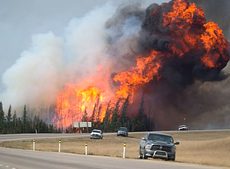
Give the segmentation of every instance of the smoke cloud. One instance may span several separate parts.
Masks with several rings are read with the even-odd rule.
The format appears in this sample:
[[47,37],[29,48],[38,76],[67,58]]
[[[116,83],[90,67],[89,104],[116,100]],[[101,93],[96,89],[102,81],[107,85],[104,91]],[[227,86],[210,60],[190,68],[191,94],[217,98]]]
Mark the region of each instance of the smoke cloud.
[[[114,37],[118,35],[114,28],[109,29],[108,23],[106,23],[115,13],[118,8],[128,4],[123,1],[119,1],[117,2],[109,2],[101,7],[97,7],[81,18],[73,18],[66,27],[62,35],[56,35],[51,32],[43,34],[34,35],[32,38],[32,43],[31,47],[23,52],[15,64],[6,70],[2,77],[2,83],[4,88],[0,95],[0,99],[4,104],[6,108],[11,104],[16,109],[21,107],[26,104],[33,108],[44,107],[54,104],[58,91],[60,91],[66,83],[73,82],[78,82],[94,73],[98,71],[99,67],[108,66],[115,55],[115,51],[118,47],[111,47],[112,45],[108,43],[111,39],[122,42],[122,48],[121,52],[129,50],[129,43],[125,41],[130,41],[130,37],[138,31],[141,24],[141,22],[131,18],[127,17],[124,25],[120,25],[119,31],[123,33],[118,39]],[[145,6],[150,3],[148,1],[144,1],[142,5]],[[114,52],[108,52],[110,48],[114,48]],[[102,80],[104,75],[102,72],[101,78]],[[116,56],[122,55],[121,53]]]
[[5,86],[5,91],[1,95],[2,100],[4,103],[11,104],[14,106],[23,106],[24,104],[28,104],[35,107],[48,104],[55,99],[55,95],[58,90],[62,78],[59,74],[62,72],[61,68],[63,52],[62,49],[62,40],[51,33],[37,35],[33,36],[32,41],[32,45],[30,49],[22,53],[20,58],[16,62],[16,63],[5,72],[2,79],[3,83]]
[[[51,32],[44,34],[34,35],[32,38],[32,44],[30,48],[24,51],[14,65],[5,72],[2,78],[4,89],[0,96],[0,100],[6,105],[10,104],[17,109],[26,104],[33,108],[47,107],[55,103],[58,92],[68,83],[84,83],[88,85],[93,84],[93,80],[86,80],[84,79],[97,73],[98,77],[97,81],[102,87],[105,77],[112,76],[116,73],[124,70],[133,65],[138,54],[148,50],[152,47],[148,46],[153,39],[158,39],[155,44],[154,48],[158,50],[163,50],[167,49],[168,40],[154,35],[148,39],[148,35],[143,32],[143,25],[146,15],[146,9],[152,1],[125,3],[120,0],[118,4],[110,2],[99,8],[94,9],[82,18],[75,18],[70,21],[63,34],[58,36]],[[230,95],[229,91],[230,81],[227,75],[230,71],[229,65],[224,70],[224,76],[221,81],[202,81],[195,79],[185,85],[175,82],[175,77],[170,69],[164,71],[168,78],[166,83],[156,84],[153,82],[145,86],[142,90],[145,96],[145,110],[149,118],[157,129],[163,129],[176,128],[181,123],[189,124],[193,128],[219,128],[230,127],[229,121],[230,119],[228,102]],[[218,22],[224,30],[225,35],[229,36],[229,22],[222,22],[220,18],[228,15],[220,13],[213,15],[213,6],[219,6],[221,3],[214,0],[209,2],[203,1],[198,2],[194,1],[203,7],[207,13],[208,19]],[[230,4],[226,0],[223,4],[223,8],[217,8],[221,11],[226,10],[225,6]],[[105,85],[113,86],[112,81]],[[156,1],[154,2],[161,3],[167,1]],[[170,76],[166,73],[170,71]]]

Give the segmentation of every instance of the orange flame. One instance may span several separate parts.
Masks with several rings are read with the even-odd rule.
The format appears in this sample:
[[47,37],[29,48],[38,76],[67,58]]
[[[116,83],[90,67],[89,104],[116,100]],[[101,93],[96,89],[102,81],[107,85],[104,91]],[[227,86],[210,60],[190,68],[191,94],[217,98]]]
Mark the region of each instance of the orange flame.
[[99,109],[100,105],[98,104],[102,104],[104,98],[103,93],[100,89],[91,86],[84,89],[79,89],[78,86],[77,86],[70,84],[65,87],[65,89],[58,95],[56,103],[56,108],[60,118],[62,118],[58,120],[60,124],[56,124],[60,127],[66,127],[72,125],[74,121],[81,121],[83,116],[85,112],[87,113],[87,117],[90,118],[91,117],[93,113],[98,113],[95,115],[99,116],[99,120],[101,121],[102,120],[105,113],[105,109],[103,107],[100,111]]
[[[126,98],[130,95],[131,99],[135,92],[138,87],[143,85],[158,77],[158,72],[160,67],[160,63],[157,60],[157,58],[158,52],[154,51],[152,51],[149,56],[145,57],[138,57],[137,59],[136,66],[132,68],[128,71],[121,72],[115,75],[115,77],[113,79],[114,81],[119,83],[120,86],[116,92],[116,97],[119,98],[125,99]],[[132,99],[129,100],[132,102]]]
[[[228,43],[224,36],[222,31],[216,23],[212,22],[209,22],[204,25],[205,31],[201,36],[201,40],[206,50],[209,55],[208,56],[206,55],[201,58],[203,64],[209,68],[213,68],[217,66],[216,64],[217,62],[220,58],[225,56],[224,53],[224,49],[226,49],[228,45]],[[217,50],[219,54],[217,54]],[[224,58],[222,59],[226,59],[228,58]]]
[[[171,11],[164,15],[163,21],[163,25],[166,26],[174,26],[175,23],[178,28],[183,29],[183,32],[187,27],[192,25],[195,20],[194,21],[194,16],[199,17],[195,19],[204,18],[205,18],[203,10],[199,8],[198,9],[194,2],[190,4],[187,0],[174,0],[173,3],[173,5]],[[173,22],[174,24],[172,24]]]
[[167,13],[163,14],[163,26],[171,30],[172,35],[177,42],[178,43],[172,43],[170,46],[172,53],[179,57],[181,57],[186,53],[193,48],[197,46],[199,39],[199,38],[196,31],[195,32],[191,31],[193,24],[198,24],[202,26],[205,22],[205,18],[203,10],[197,7],[194,3],[190,3],[186,0],[174,0],[173,2],[172,9]]

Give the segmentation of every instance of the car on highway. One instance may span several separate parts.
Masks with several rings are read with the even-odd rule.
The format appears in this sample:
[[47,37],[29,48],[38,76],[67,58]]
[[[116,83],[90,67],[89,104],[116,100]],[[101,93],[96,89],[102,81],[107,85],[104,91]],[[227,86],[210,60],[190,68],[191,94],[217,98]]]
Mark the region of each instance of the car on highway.
[[189,129],[187,125],[179,125],[178,130],[181,131],[185,131]]
[[93,129],[90,135],[90,139],[103,139],[103,134],[102,130],[97,129]]
[[169,160],[175,161],[176,155],[176,145],[180,144],[178,143],[180,142],[174,142],[174,140],[172,136],[170,135],[158,132],[152,132],[147,134],[141,139],[139,149],[139,154],[141,159],[146,159],[149,157],[155,158],[159,158]]
[[117,132],[117,136],[121,136],[128,137],[128,129],[125,127],[120,127]]

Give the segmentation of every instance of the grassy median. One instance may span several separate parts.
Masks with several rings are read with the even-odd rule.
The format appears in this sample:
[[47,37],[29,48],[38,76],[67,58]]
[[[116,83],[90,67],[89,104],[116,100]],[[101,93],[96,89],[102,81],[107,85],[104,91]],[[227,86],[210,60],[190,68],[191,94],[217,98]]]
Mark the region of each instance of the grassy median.
[[[177,146],[177,154],[176,161],[181,162],[201,164],[209,165],[218,166],[230,167],[230,131],[207,131],[205,132],[179,132],[171,133],[176,141],[180,141],[180,145]],[[144,134],[136,133],[130,133],[129,137],[118,137],[114,135],[110,135],[106,136],[101,140],[92,140],[88,137],[76,138],[69,138],[61,140],[61,152],[84,154],[85,144],[87,144],[88,150],[88,155],[97,155],[117,157],[122,157],[123,145],[126,144],[126,158],[138,158],[139,144],[140,138],[144,136]],[[43,151],[51,151],[58,152],[58,143],[59,139],[42,139],[40,140],[36,140],[36,150]],[[0,146],[4,147],[24,149],[32,149],[32,140],[27,140],[23,141],[8,141],[0,143]]]

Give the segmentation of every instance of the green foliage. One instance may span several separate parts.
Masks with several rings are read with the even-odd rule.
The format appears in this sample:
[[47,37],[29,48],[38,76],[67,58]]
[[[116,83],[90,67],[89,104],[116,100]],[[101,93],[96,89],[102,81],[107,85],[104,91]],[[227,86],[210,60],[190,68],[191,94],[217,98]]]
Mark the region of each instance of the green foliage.
[[111,131],[116,131],[119,126],[120,128],[121,122],[120,124],[119,113],[119,108],[120,100],[118,100],[115,106],[115,107],[112,112],[112,117],[110,127],[111,125]]
[[[142,97],[137,114],[135,115],[129,112],[129,96],[124,100],[118,100],[114,106],[110,106],[110,101],[107,106],[104,118],[102,122],[100,118],[102,111],[102,107],[99,103],[99,100],[95,105],[91,117],[88,117],[87,109],[86,108],[81,121],[93,121],[93,127],[101,129],[105,132],[113,132],[117,130],[121,126],[127,127],[131,131],[145,131],[154,129],[154,124],[152,121],[151,125],[147,117],[144,107],[144,95]],[[12,108],[10,104],[6,117],[3,108],[2,102],[0,102],[0,134],[7,133],[44,133],[61,132],[61,129],[56,129],[52,124],[48,124],[41,119],[36,115],[32,117],[30,111],[28,110],[26,104],[23,109],[22,116],[18,118],[15,110],[12,117]],[[64,131],[68,132],[73,132],[72,126],[71,126]]]
[[0,102],[0,133],[4,133],[6,131],[4,131],[6,127],[5,124],[5,118],[3,108],[2,102]]
[[110,102],[109,102],[106,109],[105,116],[103,120],[102,127],[103,131],[109,131],[110,125],[109,127],[110,121],[110,116],[111,112],[110,107]]
[[35,116],[32,118],[28,116],[30,115],[27,109],[26,105],[25,105],[23,110],[22,117],[17,117],[17,114],[15,110],[13,116],[12,115],[12,108],[10,104],[7,115],[5,116],[3,109],[3,106],[1,101],[0,104],[0,134],[5,134],[24,133],[49,133],[58,132],[58,131],[52,124],[48,124],[41,119],[37,116]]
[[128,119],[127,114],[129,102],[129,97],[127,97],[122,107],[121,112],[121,126],[126,126],[127,128],[128,124]]
[[[154,123],[152,122],[151,126],[150,123],[145,111],[144,106],[144,96],[142,96],[142,97],[137,114],[138,115],[129,115],[128,113],[129,101],[129,97],[127,97],[125,101],[121,104],[121,100],[118,100],[115,106],[116,107],[111,108],[109,103],[106,110],[105,116],[102,123],[99,123],[98,128],[100,128],[104,130],[102,131],[108,132],[112,132],[116,131],[119,127],[123,126],[128,128],[130,132],[131,131],[143,131],[154,130]],[[121,108],[119,107],[120,105],[121,107]]]

